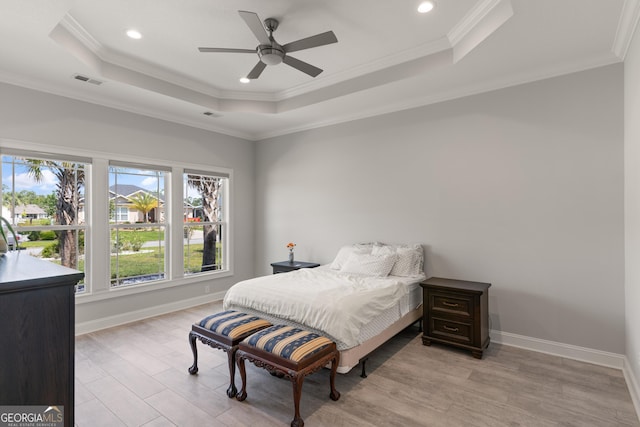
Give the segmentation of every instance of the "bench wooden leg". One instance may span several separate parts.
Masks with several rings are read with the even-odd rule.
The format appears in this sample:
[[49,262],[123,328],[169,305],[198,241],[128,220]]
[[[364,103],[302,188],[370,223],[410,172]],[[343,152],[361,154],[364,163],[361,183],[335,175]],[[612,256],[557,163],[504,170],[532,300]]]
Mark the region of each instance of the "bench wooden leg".
[[339,362],[340,354],[336,349],[334,343],[331,343],[332,347],[332,351],[321,354],[313,361],[308,363],[298,370],[296,370],[297,366],[285,366],[291,362],[283,360],[283,364],[278,363],[280,360],[269,354],[262,356],[261,351],[249,348],[245,349],[244,343],[240,343],[239,348],[236,352],[235,356],[242,383],[242,389],[236,394],[237,401],[243,401],[247,398],[246,387],[246,375],[245,360],[248,360],[258,367],[264,368],[272,373],[281,373],[291,381],[293,390],[294,410],[294,417],[291,423],[291,427],[304,427],[304,422],[300,414],[300,404],[304,377],[321,369],[331,360],[330,387],[330,398],[336,402],[340,397],[340,393],[335,389],[335,379]]
[[294,413],[294,418],[291,423],[291,427],[300,427],[304,426],[304,422],[300,415],[299,409],[303,383],[304,379],[304,375],[300,375],[296,373],[292,378],[293,389],[294,405],[295,415]]
[[237,393],[236,397],[238,401],[243,401],[247,398],[246,387],[246,376],[245,363],[244,358],[240,357],[236,357],[239,370],[242,383],[241,391]]
[[[230,384],[227,390],[227,397],[231,398],[235,397],[237,393],[237,389],[235,385],[235,369],[236,365],[235,360],[235,356],[237,349],[236,345],[227,351],[228,357],[228,361],[230,377]],[[244,378],[243,381],[244,384]]]
[[198,372],[197,359],[198,358],[196,344],[196,336],[193,332],[189,332],[189,339],[194,359],[193,364],[188,370],[190,374],[194,375]]

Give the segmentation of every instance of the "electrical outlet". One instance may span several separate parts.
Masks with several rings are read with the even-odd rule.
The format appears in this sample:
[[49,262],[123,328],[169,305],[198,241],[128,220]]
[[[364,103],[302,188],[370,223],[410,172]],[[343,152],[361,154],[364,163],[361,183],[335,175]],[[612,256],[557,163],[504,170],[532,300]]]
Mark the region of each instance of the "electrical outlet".
[[205,293],[210,293],[210,285],[205,285],[204,289]]

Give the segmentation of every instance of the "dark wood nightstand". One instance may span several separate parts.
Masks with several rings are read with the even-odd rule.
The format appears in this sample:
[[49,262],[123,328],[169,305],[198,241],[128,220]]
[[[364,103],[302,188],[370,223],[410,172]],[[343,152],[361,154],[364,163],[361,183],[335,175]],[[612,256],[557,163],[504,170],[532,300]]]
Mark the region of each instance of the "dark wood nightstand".
[[288,261],[283,261],[281,262],[275,262],[270,264],[273,269],[273,274],[284,273],[296,270],[303,268],[315,268],[321,265],[317,263],[313,263],[298,261],[294,261],[292,264]]
[[424,345],[429,345],[434,342],[447,344],[470,350],[475,358],[481,359],[483,352],[488,346],[490,341],[489,332],[488,297],[488,289],[492,284],[486,283],[432,277],[422,282],[424,311],[423,317],[424,331],[422,339]]

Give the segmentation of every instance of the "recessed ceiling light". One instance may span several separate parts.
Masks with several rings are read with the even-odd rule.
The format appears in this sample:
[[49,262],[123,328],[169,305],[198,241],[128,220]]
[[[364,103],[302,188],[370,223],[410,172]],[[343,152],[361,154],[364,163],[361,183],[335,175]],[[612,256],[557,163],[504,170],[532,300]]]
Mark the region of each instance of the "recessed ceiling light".
[[240,82],[244,84],[250,83],[251,80],[246,77],[243,77],[239,79]]
[[126,32],[127,36],[133,39],[140,39],[142,38],[142,34],[138,31],[134,29],[131,29]]
[[431,11],[435,7],[435,3],[432,1],[425,1],[421,3],[420,4],[417,9],[419,13],[427,13]]

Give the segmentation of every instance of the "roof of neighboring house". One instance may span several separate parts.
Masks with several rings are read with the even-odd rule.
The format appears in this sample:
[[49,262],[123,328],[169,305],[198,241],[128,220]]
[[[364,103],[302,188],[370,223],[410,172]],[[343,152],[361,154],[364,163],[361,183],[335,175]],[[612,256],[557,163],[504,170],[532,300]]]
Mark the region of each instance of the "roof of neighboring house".
[[41,215],[46,215],[46,211],[39,206],[34,204],[29,204],[25,205],[17,205],[15,208],[15,213],[16,215],[26,213],[24,214]]
[[[119,195],[128,198],[132,197],[136,193],[142,192],[154,195],[155,197],[155,194],[141,187],[135,185],[129,184],[120,184],[116,185],[111,185],[109,188],[110,192],[115,196]],[[159,199],[164,203],[164,197],[160,194]]]

